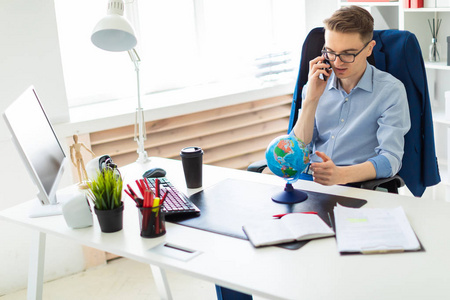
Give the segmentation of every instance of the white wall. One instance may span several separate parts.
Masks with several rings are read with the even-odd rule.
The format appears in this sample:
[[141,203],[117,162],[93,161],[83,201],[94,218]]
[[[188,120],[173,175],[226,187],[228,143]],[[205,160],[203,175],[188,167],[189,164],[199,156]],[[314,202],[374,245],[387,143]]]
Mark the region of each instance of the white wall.
[[[53,124],[69,122],[67,103],[62,70],[53,0],[1,0],[0,5],[0,35],[2,39],[0,50],[0,112],[3,112],[6,107],[30,85],[34,85]],[[28,257],[31,235],[35,232],[8,222],[0,220],[0,295],[26,287],[28,268]],[[2,160],[2,172],[0,172],[0,211],[33,198],[37,191],[30,179],[10,139],[10,135],[3,120],[0,120],[0,156]],[[84,259],[81,246],[49,235],[46,248],[45,281],[78,272],[84,269]],[[302,0],[308,13],[299,11],[299,17],[305,20],[307,31],[322,24],[322,20],[330,15],[337,7],[336,0]],[[71,180],[69,173],[61,185],[67,185]],[[68,152],[64,136],[59,138]]]
[[[0,112],[2,113],[7,106],[30,85],[34,85],[50,118],[53,123],[68,121],[68,111],[58,41],[53,0],[1,0],[0,5],[0,34],[1,38],[0,57]],[[22,288],[26,287],[28,271],[28,256],[30,245],[30,237],[35,232],[5,221],[0,220],[0,295]],[[0,211],[35,197],[37,190],[31,181],[11,141],[9,132],[2,118],[0,122],[0,153],[2,170],[0,174]],[[49,280],[80,271],[84,268],[84,260],[81,246],[65,241],[61,242],[58,238],[47,237],[47,252],[45,264],[45,279]],[[71,179],[67,175],[62,185],[67,184]]]
[[315,0],[313,1],[309,0],[305,0],[305,16],[306,28],[307,32],[316,27],[324,27],[323,20],[331,16],[338,7],[337,0]]

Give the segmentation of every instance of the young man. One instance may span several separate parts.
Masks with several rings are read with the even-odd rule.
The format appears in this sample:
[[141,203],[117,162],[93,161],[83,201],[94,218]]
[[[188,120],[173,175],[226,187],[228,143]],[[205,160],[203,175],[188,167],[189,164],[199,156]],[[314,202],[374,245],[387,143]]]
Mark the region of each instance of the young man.
[[[373,39],[373,18],[368,11],[357,6],[342,7],[325,21],[325,44],[321,56],[311,60],[308,82],[303,91],[302,109],[298,120],[293,130],[297,137],[312,148],[313,152],[310,158],[314,181],[326,185],[343,184],[393,176],[400,170],[403,153],[404,137],[410,127],[409,111],[405,88],[402,83],[391,75],[381,71],[370,65],[367,61],[376,43]],[[329,60],[329,66],[325,60]],[[320,79],[326,76],[326,80]]]
[[[376,41],[372,40],[374,18],[364,9],[356,6],[342,7],[325,21],[325,43],[322,55],[310,61],[310,69],[308,82],[303,91],[302,109],[298,120],[293,129],[295,136],[311,147],[314,152],[310,158],[312,162],[310,168],[313,172],[314,181],[326,185],[343,184],[393,176],[399,171],[403,154],[404,138],[410,127],[409,111],[405,88],[401,82],[389,74],[381,71],[368,64],[367,59],[371,54]],[[253,296],[216,286],[218,299],[234,299],[251,300]],[[321,79],[320,74],[326,76],[326,80]],[[325,58],[331,65],[324,63]]]

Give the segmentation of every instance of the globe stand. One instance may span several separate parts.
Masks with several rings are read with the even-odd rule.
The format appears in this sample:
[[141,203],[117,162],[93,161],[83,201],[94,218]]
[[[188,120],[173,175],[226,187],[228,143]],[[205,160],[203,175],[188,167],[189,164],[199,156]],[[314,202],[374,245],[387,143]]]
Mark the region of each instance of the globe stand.
[[276,194],[271,197],[274,202],[288,204],[299,203],[305,201],[308,197],[307,193],[304,192],[293,188],[292,184],[288,182],[285,187],[284,191]]

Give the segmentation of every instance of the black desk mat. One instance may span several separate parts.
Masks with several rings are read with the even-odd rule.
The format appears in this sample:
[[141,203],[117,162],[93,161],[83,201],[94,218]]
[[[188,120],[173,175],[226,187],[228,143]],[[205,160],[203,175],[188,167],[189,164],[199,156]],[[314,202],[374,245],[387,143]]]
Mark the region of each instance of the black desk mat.
[[[190,196],[189,198],[201,211],[200,216],[193,218],[173,217],[165,219],[166,221],[216,233],[247,240],[247,238],[242,228],[243,225],[251,221],[255,221],[269,219],[275,214],[310,211],[315,211],[331,227],[330,217],[334,220],[333,211],[334,206],[338,203],[344,206],[358,208],[368,202],[365,200],[321,193],[315,192],[305,191],[308,195],[308,199],[303,202],[295,204],[282,204],[274,202],[270,199],[272,195],[283,190],[284,185],[272,185],[248,181],[232,179],[225,179],[217,184]],[[298,249],[304,245],[309,241],[302,241],[281,245],[281,247],[289,249]]]

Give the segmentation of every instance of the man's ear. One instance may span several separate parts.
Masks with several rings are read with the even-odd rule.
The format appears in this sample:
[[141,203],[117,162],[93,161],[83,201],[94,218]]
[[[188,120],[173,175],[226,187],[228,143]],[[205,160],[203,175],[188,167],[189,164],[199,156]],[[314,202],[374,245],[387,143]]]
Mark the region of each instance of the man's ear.
[[369,43],[367,47],[367,50],[366,57],[369,57],[372,53],[374,46],[375,48],[376,42],[377,41],[373,40],[370,42]]

